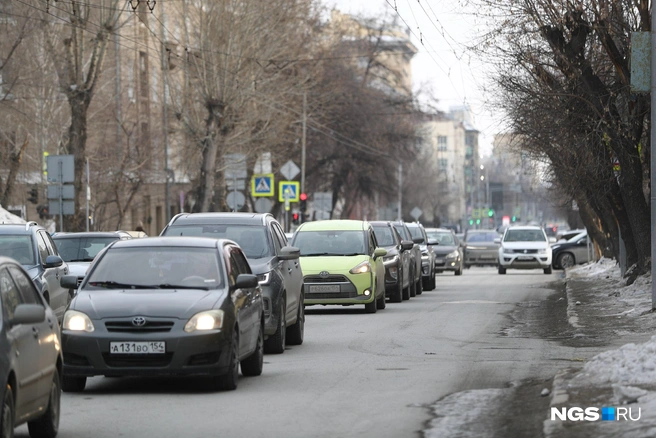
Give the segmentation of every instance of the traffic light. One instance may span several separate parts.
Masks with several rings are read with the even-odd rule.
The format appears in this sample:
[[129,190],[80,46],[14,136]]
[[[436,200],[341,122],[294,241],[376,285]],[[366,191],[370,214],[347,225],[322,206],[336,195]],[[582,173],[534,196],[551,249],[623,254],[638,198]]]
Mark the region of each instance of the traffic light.
[[39,215],[40,219],[45,220],[43,219],[48,219],[50,215],[49,213],[49,209],[48,205],[41,205],[37,206],[37,211]]
[[516,222],[517,218],[516,216],[512,216],[511,220],[512,222]]
[[488,212],[488,217],[494,217],[494,211],[493,209],[489,209]]
[[469,220],[469,225],[473,225],[474,224],[474,220],[472,219]]
[[477,225],[480,225],[481,221],[480,219],[477,219],[476,222]]
[[38,199],[38,189],[35,187],[34,187],[28,192],[29,195],[28,199],[30,203],[36,204],[39,202]]
[[304,213],[307,209],[307,195],[306,193],[302,193],[299,195],[300,203],[300,209],[301,213]]
[[300,214],[295,212],[292,216],[292,220],[293,224],[298,225],[300,221]]

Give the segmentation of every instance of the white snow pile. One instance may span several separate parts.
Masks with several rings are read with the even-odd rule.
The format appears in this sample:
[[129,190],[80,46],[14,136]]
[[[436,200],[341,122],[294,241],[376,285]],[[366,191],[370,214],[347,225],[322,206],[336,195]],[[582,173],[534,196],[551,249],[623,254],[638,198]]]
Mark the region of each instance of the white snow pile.
[[19,217],[11,213],[0,206],[0,224],[22,224],[26,223],[26,221]]
[[600,260],[594,263],[590,263],[567,269],[567,277],[574,277],[582,279],[591,279],[608,278],[621,279],[619,266],[615,260],[603,257]]

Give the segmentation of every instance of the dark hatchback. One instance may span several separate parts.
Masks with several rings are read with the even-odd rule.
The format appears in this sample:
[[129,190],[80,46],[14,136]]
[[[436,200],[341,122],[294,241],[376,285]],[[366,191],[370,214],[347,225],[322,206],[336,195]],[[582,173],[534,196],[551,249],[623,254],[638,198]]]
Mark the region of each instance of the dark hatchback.
[[[263,331],[264,317],[261,290],[239,246],[233,241],[201,238],[181,238],[159,237],[118,241],[111,244],[98,256],[65,314],[62,329],[62,346],[64,359],[63,390],[71,392],[83,391],[88,376],[147,376],[192,375],[210,376],[212,388],[231,390],[237,387],[239,365],[244,376],[261,375],[263,363]],[[65,276],[61,282],[67,287],[75,286],[77,276]]]
[[284,353],[286,345],[299,345],[303,343],[305,314],[304,303],[303,276],[299,261],[300,250],[290,246],[280,224],[271,214],[243,213],[212,213],[183,213],[174,217],[162,232],[161,236],[192,236],[231,239],[239,244],[247,258],[252,270],[258,277],[263,293],[265,317],[265,353]]
[[387,254],[383,259],[385,271],[386,296],[389,296],[391,302],[399,302],[410,299],[410,289],[413,284],[410,274],[411,267],[415,262],[414,256],[411,252],[414,246],[414,242],[410,241],[404,241],[391,222],[385,221],[373,221],[371,223],[379,246],[387,250]]

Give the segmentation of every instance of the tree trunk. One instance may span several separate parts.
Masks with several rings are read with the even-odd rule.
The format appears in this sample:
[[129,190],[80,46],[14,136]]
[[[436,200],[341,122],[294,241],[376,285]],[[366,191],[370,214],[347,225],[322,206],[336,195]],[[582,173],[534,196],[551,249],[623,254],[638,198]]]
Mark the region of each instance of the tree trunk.
[[14,184],[16,179],[16,175],[20,167],[24,153],[29,143],[30,142],[26,139],[23,144],[18,151],[14,151],[10,156],[9,173],[6,180],[2,194],[0,198],[0,206],[2,205],[7,206],[9,198],[13,189]]
[[224,105],[219,101],[210,99],[206,103],[206,107],[208,114],[206,121],[205,136],[202,141],[202,161],[197,190],[196,191],[196,201],[193,208],[193,212],[205,212],[210,211],[215,183],[215,175],[216,161],[218,149],[217,138],[217,134],[221,125],[222,113],[224,109]]
[[75,192],[74,197],[75,213],[71,216],[64,216],[65,231],[83,231],[85,228],[85,217],[86,213],[81,209],[86,199],[85,180],[86,144],[88,135],[87,128],[87,120],[91,94],[88,92],[77,92],[73,91],[68,94],[68,100],[71,111],[71,123],[68,130],[68,141],[66,147],[68,153],[74,156],[74,174],[75,178],[73,183]]

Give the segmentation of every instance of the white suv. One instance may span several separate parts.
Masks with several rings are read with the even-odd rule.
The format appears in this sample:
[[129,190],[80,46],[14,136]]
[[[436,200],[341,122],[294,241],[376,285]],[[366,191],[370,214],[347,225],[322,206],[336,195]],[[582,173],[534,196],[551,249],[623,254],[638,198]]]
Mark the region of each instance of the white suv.
[[511,226],[506,229],[501,239],[496,239],[500,245],[498,252],[499,256],[499,261],[498,270],[499,274],[506,274],[506,269],[543,269],[545,274],[552,274],[552,252],[548,237],[542,228],[537,226]]

